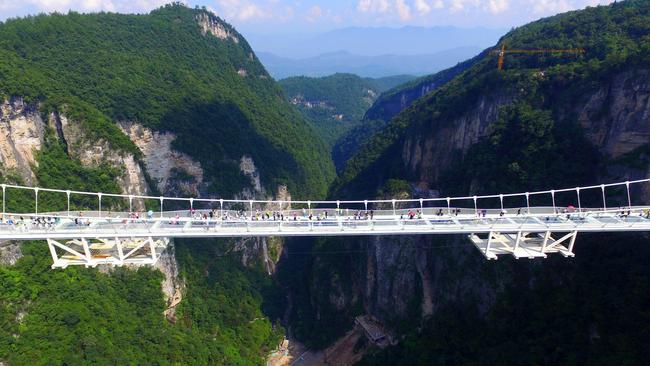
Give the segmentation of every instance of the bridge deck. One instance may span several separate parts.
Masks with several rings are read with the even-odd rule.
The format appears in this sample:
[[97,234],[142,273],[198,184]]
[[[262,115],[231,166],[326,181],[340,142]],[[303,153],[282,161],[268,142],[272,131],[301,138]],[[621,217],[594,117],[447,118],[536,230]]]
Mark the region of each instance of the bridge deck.
[[[155,263],[166,246],[169,238],[331,236],[376,235],[465,234],[487,259],[495,259],[502,255],[511,255],[517,258],[544,258],[553,252],[572,258],[575,239],[579,232],[619,232],[650,231],[650,206],[635,204],[639,198],[645,202],[650,178],[639,180],[555,190],[461,197],[341,201],[300,201],[236,200],[183,197],[159,197],[87,192],[0,184],[2,192],[2,214],[0,218],[0,240],[47,240],[56,267],[77,264],[92,266],[99,264]],[[33,194],[33,213],[12,213],[6,198],[20,192],[23,198]],[[47,195],[47,201],[58,200],[58,207],[68,208],[65,212],[39,213],[39,196]],[[149,211],[142,219],[137,208],[151,207],[151,202],[161,209],[157,212]],[[80,196],[87,210],[95,207],[97,211],[77,211]],[[603,205],[597,208],[584,207],[585,202],[599,202]],[[182,211],[168,211],[170,207],[187,207]],[[111,212],[106,209],[123,209],[129,212]]]

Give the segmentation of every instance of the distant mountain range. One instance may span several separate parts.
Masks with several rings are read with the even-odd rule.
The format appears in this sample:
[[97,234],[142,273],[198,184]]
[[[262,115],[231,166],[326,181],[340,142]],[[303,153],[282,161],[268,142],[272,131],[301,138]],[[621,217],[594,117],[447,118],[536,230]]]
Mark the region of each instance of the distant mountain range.
[[318,34],[303,34],[299,33],[283,34],[259,34],[244,32],[247,39],[256,52],[270,53],[283,57],[295,59],[311,58],[319,55],[342,51],[346,51],[353,54],[368,56],[379,56],[387,54],[396,55],[430,55],[449,50],[466,48],[483,49],[496,43],[499,38],[506,33],[507,29],[441,27],[432,27],[428,28],[407,26],[400,28],[377,27],[361,28],[356,27],[340,29]]
[[411,75],[418,76],[431,74],[452,66],[463,60],[473,57],[482,50],[476,47],[463,47],[440,52],[434,54],[412,55],[397,55],[393,54],[374,56],[364,56],[343,51],[328,53],[312,57],[300,59],[293,59],[266,52],[256,52],[259,58],[268,71],[274,78],[279,79],[294,76],[302,76],[319,77],[339,73],[350,73],[365,77],[379,78],[394,75]]
[[431,74],[452,66],[477,54],[482,50],[496,43],[506,31],[505,29],[439,27],[426,28],[422,27],[408,27],[396,28],[379,27],[375,28],[345,28],[318,34],[290,34],[286,35],[268,34],[247,34],[249,42],[271,75],[278,79],[294,76],[304,76],[319,77],[339,73],[352,73],[364,77],[378,78],[392,75],[405,74],[418,76]]

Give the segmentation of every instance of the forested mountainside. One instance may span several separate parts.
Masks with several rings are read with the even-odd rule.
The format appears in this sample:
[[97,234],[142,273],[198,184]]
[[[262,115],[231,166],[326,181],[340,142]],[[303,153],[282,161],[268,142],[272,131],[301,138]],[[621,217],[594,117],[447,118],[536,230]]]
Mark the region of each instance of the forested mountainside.
[[119,129],[115,122],[135,122],[154,131],[175,133],[174,149],[193,157],[211,178],[205,180],[205,192],[230,195],[247,186],[248,180],[240,173],[239,161],[247,153],[259,168],[262,182],[269,185],[286,184],[293,191],[323,195],[333,174],[332,164],[321,156],[327,149],[320,140],[308,138],[315,134],[282,98],[282,91],[263,68],[244,38],[229,25],[210,13],[187,9],[180,6],[167,6],[148,15],[78,14],[39,16],[5,22],[0,29],[0,90],[4,98],[21,97],[26,103],[39,102],[39,113],[56,112],[78,122],[87,138],[105,140],[115,151],[136,152],[136,147]]
[[[362,78],[356,75],[339,73],[330,76],[317,78],[307,77],[292,77],[280,80],[279,82],[291,104],[295,105],[304,117],[313,124],[314,128],[327,143],[333,145],[351,129],[359,126],[363,116],[380,94],[400,84],[410,81],[413,77],[405,75],[374,79],[370,78]],[[340,167],[343,162],[335,162]]]
[[[648,177],[650,171],[648,118],[650,111],[650,2],[632,0],[553,16],[515,29],[504,36],[495,47],[505,44],[512,48],[586,48],[584,56],[506,56],[504,71],[497,70],[496,58],[483,54],[468,68],[397,115],[349,161],[332,188],[332,197],[427,197],[524,191]],[[313,257],[281,264],[280,269],[290,268],[293,276],[282,279],[293,285],[295,309],[291,319],[295,334],[314,347],[325,347],[352,327],[354,315],[371,314],[387,327],[400,343],[383,351],[360,342],[354,349],[365,357],[361,364],[486,364],[644,364],[648,356],[649,326],[647,289],[650,285],[648,237],[631,235],[585,235],[578,238],[575,261],[557,258],[534,262],[505,258],[489,263],[460,237],[352,238],[337,242],[325,239],[313,241]],[[607,205],[618,206],[625,200],[612,194]]]
[[[145,15],[97,14],[55,14],[8,20],[0,25],[0,181],[57,188],[132,194],[159,194],[201,197],[288,198],[292,195],[323,197],[335,173],[326,144],[285,99],[280,87],[270,78],[243,37],[234,28],[210,12],[173,3]],[[236,242],[220,240],[202,241],[178,240],[169,248],[155,269],[68,268],[62,271],[50,270],[51,259],[44,243],[0,243],[0,364],[18,365],[133,364],[260,365],[285,334],[279,321],[285,296],[269,275],[283,245],[278,240],[254,240]],[[34,209],[32,198],[7,189],[7,211],[27,212]],[[39,197],[39,210],[64,210],[62,198],[46,194]],[[124,202],[106,200],[105,210],[125,209]],[[72,207],[91,207],[89,201],[73,197]],[[136,210],[147,209],[147,202],[136,201]],[[262,261],[264,250],[271,261]]]
[[345,164],[363,145],[369,138],[382,130],[394,116],[422,97],[445,84],[472,65],[486,53],[484,53],[450,68],[437,73],[412,80],[400,84],[383,92],[365,112],[360,123],[346,131],[336,142],[333,148],[332,157],[339,172]]

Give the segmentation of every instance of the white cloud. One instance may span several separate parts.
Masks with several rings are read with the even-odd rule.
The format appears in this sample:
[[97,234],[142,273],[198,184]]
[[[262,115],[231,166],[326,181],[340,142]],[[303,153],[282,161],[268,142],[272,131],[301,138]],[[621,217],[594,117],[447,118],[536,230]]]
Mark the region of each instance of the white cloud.
[[565,12],[577,8],[567,0],[532,0],[531,3],[534,12],[540,14],[549,14],[554,13]]
[[255,1],[245,0],[247,1],[237,0],[217,0],[216,3],[227,21],[229,20],[235,19],[243,21],[247,21],[259,19],[273,18],[272,12],[268,8],[264,8]]
[[410,5],[406,4],[405,0],[395,0],[395,6],[397,10],[399,16],[402,21],[409,21],[411,18],[411,14]]
[[498,14],[508,10],[509,6],[509,0],[488,0],[486,6],[485,6],[488,11],[493,14]]
[[237,15],[237,18],[245,21],[251,19],[260,18],[264,18],[268,16],[260,7],[254,4],[247,4],[242,7]]
[[415,0],[415,7],[418,12],[423,15],[425,15],[429,13],[432,9],[431,5],[425,0]]
[[390,5],[388,0],[359,0],[357,5],[357,9],[361,12],[366,13],[386,13],[390,9]]
[[435,0],[433,3],[433,8],[436,9],[442,9],[444,6],[444,2],[441,0]]
[[313,5],[307,12],[307,18],[306,18],[309,22],[313,22],[319,19],[323,14],[323,12],[320,6],[316,5]]

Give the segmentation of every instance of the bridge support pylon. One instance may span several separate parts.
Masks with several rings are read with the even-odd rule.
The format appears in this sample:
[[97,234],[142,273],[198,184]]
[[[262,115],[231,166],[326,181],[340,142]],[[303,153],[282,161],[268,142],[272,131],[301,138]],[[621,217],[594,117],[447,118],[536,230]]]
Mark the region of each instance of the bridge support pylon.
[[519,231],[509,233],[497,232],[493,232],[477,234],[471,234],[467,237],[488,260],[496,260],[499,255],[513,255],[516,259],[523,258],[546,258],[548,254],[558,253],[566,257],[575,257],[573,250],[578,231],[574,231],[563,233],[549,231],[539,232],[528,232]]

